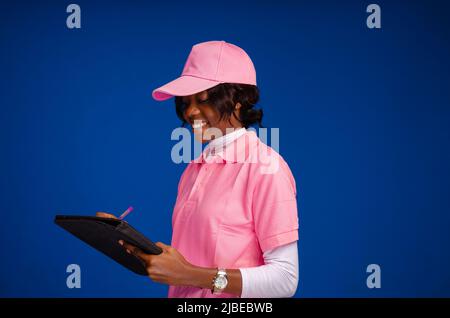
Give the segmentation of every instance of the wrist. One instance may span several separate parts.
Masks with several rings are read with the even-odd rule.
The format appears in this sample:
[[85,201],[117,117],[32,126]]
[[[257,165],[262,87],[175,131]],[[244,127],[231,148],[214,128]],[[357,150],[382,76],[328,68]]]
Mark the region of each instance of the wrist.
[[205,289],[211,289],[212,281],[216,274],[217,269],[211,268],[203,268],[198,266],[190,265],[187,270],[186,274],[186,285],[199,288]]
[[225,268],[218,268],[217,271],[216,275],[212,283],[212,287],[211,292],[214,294],[220,294],[225,290],[228,285],[228,276]]

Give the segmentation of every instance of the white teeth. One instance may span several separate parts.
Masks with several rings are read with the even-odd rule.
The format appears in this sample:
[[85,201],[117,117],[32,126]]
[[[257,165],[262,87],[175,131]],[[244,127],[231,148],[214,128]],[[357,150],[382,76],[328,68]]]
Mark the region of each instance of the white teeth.
[[205,123],[207,122],[201,121],[203,122],[197,122],[197,121],[193,124],[192,125],[193,129],[199,129],[207,124]]

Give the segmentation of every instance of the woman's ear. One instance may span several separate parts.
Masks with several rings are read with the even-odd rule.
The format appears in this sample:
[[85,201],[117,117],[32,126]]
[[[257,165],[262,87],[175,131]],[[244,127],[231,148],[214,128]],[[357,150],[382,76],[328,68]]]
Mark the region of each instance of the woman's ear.
[[238,102],[235,106],[234,111],[232,113],[233,116],[240,124],[241,122],[240,116],[241,118],[240,108],[243,106],[239,103]]

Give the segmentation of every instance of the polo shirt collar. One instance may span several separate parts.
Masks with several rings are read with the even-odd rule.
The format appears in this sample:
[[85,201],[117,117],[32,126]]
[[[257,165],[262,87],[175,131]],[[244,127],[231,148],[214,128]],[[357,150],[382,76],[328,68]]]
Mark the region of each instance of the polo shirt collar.
[[245,162],[250,154],[250,151],[256,143],[258,138],[255,132],[251,130],[246,130],[246,132],[240,136],[230,143],[218,148],[220,149],[219,151],[215,151],[217,148],[207,147],[201,153],[193,162],[198,163],[232,163]]

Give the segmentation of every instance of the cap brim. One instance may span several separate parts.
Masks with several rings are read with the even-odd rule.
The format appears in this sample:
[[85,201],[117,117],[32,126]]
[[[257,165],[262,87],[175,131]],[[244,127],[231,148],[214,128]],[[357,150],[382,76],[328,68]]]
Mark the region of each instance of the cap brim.
[[152,96],[155,100],[162,101],[170,98],[174,96],[186,96],[198,93],[213,87],[221,83],[221,82],[209,80],[192,76],[184,75],[156,89],[152,92]]

